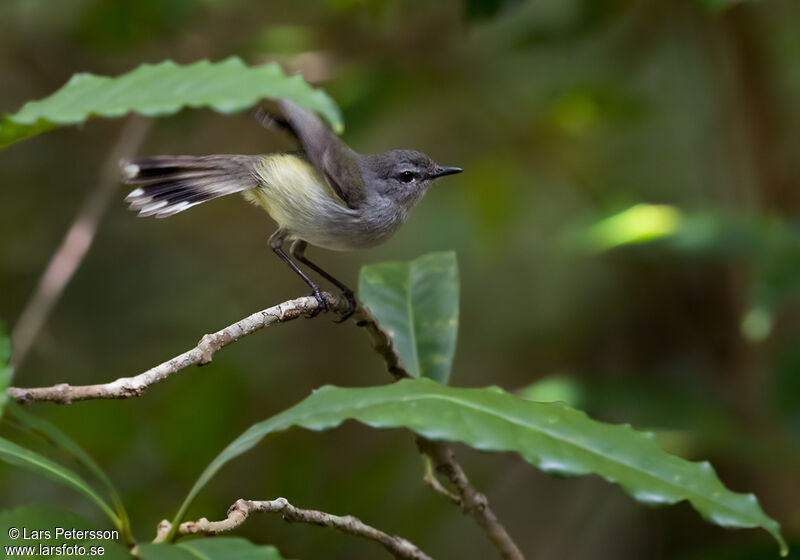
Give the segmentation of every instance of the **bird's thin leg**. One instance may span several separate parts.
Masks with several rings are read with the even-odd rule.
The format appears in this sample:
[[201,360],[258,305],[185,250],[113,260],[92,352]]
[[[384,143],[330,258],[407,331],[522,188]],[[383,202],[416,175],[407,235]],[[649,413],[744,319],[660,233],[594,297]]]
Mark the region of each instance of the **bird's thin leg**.
[[318,287],[289,257],[282,249],[283,240],[285,236],[286,232],[279,228],[269,239],[269,245],[276,255],[284,261],[294,272],[300,276],[303,280],[312,290],[314,296],[318,303],[317,309],[312,312],[308,317],[313,317],[323,310],[328,311],[327,303],[323,297]]
[[290,252],[292,256],[309,267],[340,289],[348,302],[348,309],[340,318],[337,322],[343,322],[348,318],[356,311],[357,305],[354,293],[350,288],[304,256],[308,244],[302,240],[295,240],[290,247]]

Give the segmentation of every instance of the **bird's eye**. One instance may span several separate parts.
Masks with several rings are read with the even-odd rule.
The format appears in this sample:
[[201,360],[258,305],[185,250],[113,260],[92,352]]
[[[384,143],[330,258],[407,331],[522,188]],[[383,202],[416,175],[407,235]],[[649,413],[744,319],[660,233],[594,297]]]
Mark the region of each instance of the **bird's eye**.
[[398,177],[401,182],[406,183],[410,183],[410,182],[414,181],[415,177],[414,173],[410,171],[403,171],[405,172],[400,173]]

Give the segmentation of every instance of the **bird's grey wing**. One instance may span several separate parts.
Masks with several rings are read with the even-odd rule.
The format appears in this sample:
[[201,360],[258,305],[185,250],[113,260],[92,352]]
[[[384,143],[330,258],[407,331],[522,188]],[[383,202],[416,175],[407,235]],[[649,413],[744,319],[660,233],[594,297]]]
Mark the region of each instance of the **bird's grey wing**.
[[365,198],[365,186],[358,160],[358,154],[346,145],[318,116],[287,99],[280,99],[278,104],[286,121],[297,138],[315,168],[324,176],[341,199],[351,208],[357,208]]

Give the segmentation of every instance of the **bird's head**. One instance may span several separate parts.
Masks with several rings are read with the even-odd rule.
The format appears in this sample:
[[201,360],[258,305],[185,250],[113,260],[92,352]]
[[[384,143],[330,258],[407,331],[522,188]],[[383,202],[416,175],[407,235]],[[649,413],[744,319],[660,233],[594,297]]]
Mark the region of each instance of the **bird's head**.
[[433,180],[448,175],[460,173],[462,168],[440,166],[429,157],[421,152],[410,150],[394,150],[383,153],[364,156],[361,165],[365,182],[382,195],[388,197],[401,204],[408,206],[413,205],[427,190]]

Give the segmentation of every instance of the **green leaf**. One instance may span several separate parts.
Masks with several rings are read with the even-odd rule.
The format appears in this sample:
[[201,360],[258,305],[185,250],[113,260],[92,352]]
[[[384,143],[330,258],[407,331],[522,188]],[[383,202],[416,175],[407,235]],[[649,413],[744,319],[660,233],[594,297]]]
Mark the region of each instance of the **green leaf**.
[[[105,560],[131,560],[131,556],[126,547],[113,538],[89,539],[56,537],[55,527],[70,529],[102,531],[107,530],[69,510],[48,505],[28,505],[0,512],[0,551],[4,551],[8,558],[30,557],[39,559],[72,557],[101,558]],[[38,548],[40,544],[49,547],[56,547],[63,544],[67,546],[82,546],[87,550],[85,555],[76,554],[74,548],[71,555],[68,548],[60,554],[49,549],[47,554],[40,554],[45,551]],[[24,527],[30,537],[34,536],[30,531],[50,531],[49,536],[40,533],[34,538],[23,539],[21,534],[16,540],[9,537],[10,528],[17,528],[21,533]],[[9,554],[6,548],[12,546],[35,547],[36,554]],[[96,549],[93,554],[90,547],[103,547],[102,553]]]
[[10,341],[6,334],[2,324],[0,324],[0,419],[3,415],[3,412],[8,402],[8,397],[6,390],[10,385],[12,377],[13,371],[10,361]]
[[332,429],[348,419],[354,419],[376,428],[408,428],[429,439],[462,442],[482,451],[516,451],[528,462],[547,472],[563,475],[597,474],[619,485],[636,500],[649,504],[672,504],[687,499],[706,520],[725,527],[763,527],[780,543],[782,555],[787,551],[777,523],[765,515],[753,494],[736,494],[724,487],[708,462],[694,463],[669,454],[658,447],[651,434],[637,432],[627,425],[611,425],[592,420],[586,414],[559,403],[542,403],[526,401],[495,387],[480,389],[453,388],[425,379],[414,379],[382,387],[350,388],[323,387],[295,406],[248,429],[211,462],[190,492],[172,526],[176,526],[189,504],[199,491],[224,464],[253,447],[267,435],[294,426],[315,430]]
[[343,127],[340,113],[334,102],[321,90],[313,89],[299,75],[287,76],[277,64],[273,63],[262,66],[248,67],[238,57],[232,57],[215,64],[206,60],[183,66],[168,60],[155,65],[145,64],[130,72],[115,78],[82,73],[73,75],[66,85],[45,99],[28,102],[16,114],[4,116],[0,124],[0,148],[4,147],[58,126],[78,124],[93,116],[115,118],[134,112],[149,116],[170,115],[185,107],[209,107],[221,113],[231,113],[244,110],[263,98],[288,98],[323,115],[339,133]]
[[50,422],[44,419],[28,413],[20,406],[13,402],[8,405],[8,416],[17,422],[20,428],[40,435],[58,449],[65,451],[86,468],[105,486],[112,501],[121,524],[120,529],[126,542],[133,542],[128,515],[112,482],[100,466],[81,447],[62,431]]
[[392,262],[362,267],[359,283],[359,297],[377,319],[382,328],[389,334],[404,367],[415,377],[427,377],[446,384],[449,377],[455,349],[458,323],[458,306],[459,288],[457,262],[454,252],[441,252],[425,255],[409,262]]
[[33,451],[24,448],[4,438],[0,438],[0,460],[10,464],[30,470],[76,490],[93,500],[109,517],[117,527],[121,526],[121,521],[111,508],[105,502],[79,475],[68,469]]
[[272,546],[262,546],[256,545],[243,538],[235,537],[217,537],[213,538],[202,538],[174,544],[144,544],[139,547],[139,557],[143,560],[195,560],[199,559],[210,560],[281,560],[281,556],[276,548]]
[[42,120],[32,124],[21,124],[17,123],[12,120],[12,115],[6,114],[0,120],[0,149],[4,148],[12,144],[53,129],[58,127],[58,125]]

